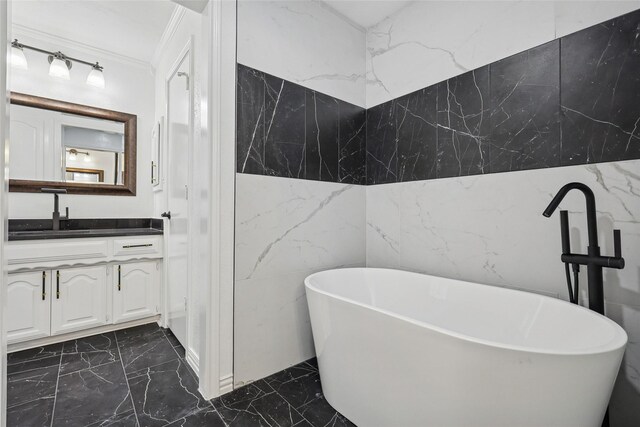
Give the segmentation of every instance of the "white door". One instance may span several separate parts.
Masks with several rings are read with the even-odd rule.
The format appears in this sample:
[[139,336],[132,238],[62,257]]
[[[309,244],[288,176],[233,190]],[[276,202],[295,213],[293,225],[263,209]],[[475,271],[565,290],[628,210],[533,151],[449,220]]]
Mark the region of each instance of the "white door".
[[54,270],[52,281],[51,334],[54,335],[99,326],[106,324],[106,304],[107,300],[106,275],[106,266],[89,267]]
[[187,52],[174,70],[168,81],[168,108],[167,115],[168,131],[167,135],[168,157],[167,183],[168,195],[168,210],[171,216],[168,222],[167,275],[167,294],[168,326],[183,346],[187,349],[187,299],[189,283],[189,261],[188,244],[189,240],[188,203],[188,195],[190,155],[190,126],[191,122],[190,93],[190,56]]
[[160,274],[159,275],[160,262],[155,262],[151,261],[117,265],[112,267],[114,280],[113,289],[113,315],[114,323],[118,323],[151,316],[158,314],[158,309]]
[[6,317],[8,342],[13,343],[50,336],[50,331],[51,271],[36,271],[38,272],[17,273],[8,275],[7,304],[7,312]]

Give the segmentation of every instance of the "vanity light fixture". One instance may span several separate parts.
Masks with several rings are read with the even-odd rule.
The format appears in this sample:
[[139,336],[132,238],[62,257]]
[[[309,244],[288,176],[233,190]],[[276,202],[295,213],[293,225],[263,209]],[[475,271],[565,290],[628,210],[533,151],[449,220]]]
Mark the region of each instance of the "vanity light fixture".
[[96,62],[92,67],[92,69],[89,74],[86,81],[87,84],[101,88],[105,88],[105,81],[104,76],[102,70],[104,69]]
[[91,70],[88,75],[86,81],[87,84],[101,88],[105,88],[105,81],[103,73],[103,67],[97,62],[93,63],[68,56],[59,51],[55,52],[49,51],[32,46],[23,44],[16,39],[11,43],[12,49],[11,63],[13,67],[25,69],[28,68],[26,57],[24,55],[24,49],[27,49],[42,53],[47,55],[50,64],[49,71],[50,76],[70,80],[70,72],[73,62],[75,62],[90,66]]
[[66,80],[70,80],[70,75],[69,71],[72,66],[72,64],[60,51],[52,55],[49,55],[48,60],[50,64],[49,71],[49,75],[53,77],[61,78]]
[[16,68],[26,70],[28,69],[28,64],[26,58],[24,54],[23,47],[16,40],[12,42],[11,57],[11,65]]

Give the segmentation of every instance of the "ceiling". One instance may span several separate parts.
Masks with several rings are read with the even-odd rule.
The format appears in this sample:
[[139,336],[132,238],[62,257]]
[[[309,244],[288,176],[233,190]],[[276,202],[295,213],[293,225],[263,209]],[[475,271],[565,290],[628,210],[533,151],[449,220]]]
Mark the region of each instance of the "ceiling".
[[12,23],[59,37],[147,62],[151,62],[155,49],[159,42],[176,5],[169,0],[140,0],[120,1],[98,0],[94,1],[46,0],[21,1],[13,1],[12,10]]
[[321,0],[327,5],[357,25],[366,29],[375,25],[403,8],[413,1],[399,0],[360,0]]

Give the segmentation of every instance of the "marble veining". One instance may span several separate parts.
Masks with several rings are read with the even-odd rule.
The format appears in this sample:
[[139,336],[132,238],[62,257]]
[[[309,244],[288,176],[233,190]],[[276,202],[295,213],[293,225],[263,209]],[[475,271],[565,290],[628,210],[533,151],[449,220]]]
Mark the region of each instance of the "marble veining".
[[363,184],[365,177],[364,151],[366,114],[363,108],[260,71],[238,64],[237,113],[237,171],[243,173],[355,184]]
[[499,172],[550,167],[560,166],[560,111],[559,107],[560,87],[560,57],[559,52],[560,42],[557,40],[491,64],[491,139],[490,172]]
[[489,67],[484,67],[450,79],[437,85],[438,97],[437,125],[438,129],[438,163],[437,178],[488,173],[489,147],[488,140],[490,129],[489,113],[490,109],[489,96]]
[[[328,404],[323,396],[316,359],[310,359],[210,401],[205,400],[198,392],[198,379],[184,359],[184,351],[172,332],[153,323],[112,333],[101,334],[53,345],[9,354],[8,358],[15,370],[8,375],[7,400],[7,426],[12,427],[60,426],[183,427],[242,427],[246,426],[285,427],[323,427],[327,426],[354,427],[351,423]],[[163,346],[168,360],[156,364],[157,358],[143,355],[150,365],[136,371],[126,372],[118,354],[124,348],[133,346],[135,342],[147,343],[146,335],[154,335],[154,340],[162,338],[169,345]],[[75,370],[69,371],[72,364],[61,361],[67,355],[80,355],[77,360],[87,361],[88,365],[78,364],[73,366]],[[28,361],[41,361],[57,356],[58,363],[48,366],[24,365]]]
[[[342,101],[239,64],[238,93],[238,172],[367,185],[412,181],[634,159],[640,158],[640,76],[634,71],[640,68],[640,48],[633,45],[640,16],[639,10],[469,71],[457,64],[458,76],[364,110]],[[372,58],[411,46],[446,54],[456,64],[455,55],[444,48],[428,46],[418,41],[392,39],[392,26],[385,30],[379,29],[372,32],[378,40],[368,51]]]
[[640,68],[640,47],[634,45],[634,40],[639,36],[640,10],[639,10],[561,38],[561,62],[562,158],[562,164],[581,164],[640,158]]
[[[8,375],[7,426],[121,426],[125,427],[162,426],[225,426],[220,416],[210,403],[199,396],[197,379],[184,360],[184,351],[171,332],[153,324],[92,336],[9,354],[8,359],[11,370]],[[122,354],[135,347],[142,349],[136,362],[127,366],[145,366],[140,370],[127,372],[123,363],[127,359]],[[157,352],[145,351],[149,342],[164,342],[164,345],[156,345],[156,350],[162,349],[163,357]]]
[[275,427],[298,426],[317,426],[354,427],[353,423],[340,414],[327,403],[322,392],[316,360],[311,359],[237,389],[212,401],[213,405],[229,426],[266,426]]

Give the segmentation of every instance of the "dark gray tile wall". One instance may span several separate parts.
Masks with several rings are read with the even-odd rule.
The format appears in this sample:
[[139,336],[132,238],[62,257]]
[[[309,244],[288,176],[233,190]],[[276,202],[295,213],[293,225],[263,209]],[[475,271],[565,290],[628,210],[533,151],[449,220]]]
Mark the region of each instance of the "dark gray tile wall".
[[365,184],[365,163],[364,159],[366,114],[365,109],[248,67],[238,63],[237,106],[237,171],[243,173],[357,184]]
[[238,71],[238,172],[370,185],[634,159],[640,159],[640,16],[638,10],[485,66],[366,110],[239,64]]

